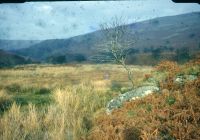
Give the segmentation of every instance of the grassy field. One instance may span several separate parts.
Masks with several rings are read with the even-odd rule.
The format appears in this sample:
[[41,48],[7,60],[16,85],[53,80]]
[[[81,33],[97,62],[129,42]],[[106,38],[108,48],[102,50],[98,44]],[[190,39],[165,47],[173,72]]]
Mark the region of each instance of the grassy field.
[[[146,96],[146,97],[124,103],[122,107],[113,111],[110,115],[106,115],[102,113],[98,115],[94,122],[94,126],[90,132],[87,140],[95,140],[93,139],[102,140],[145,140],[199,140],[200,138],[200,73],[200,59],[187,63],[183,65],[178,65],[177,63],[168,61],[162,62],[155,68],[155,72],[165,73],[166,75],[159,83],[160,92]],[[183,76],[184,82],[178,83],[175,80],[177,76]],[[187,79],[194,76],[196,76],[195,80]]]
[[[134,80],[135,87],[145,83],[147,79],[154,79],[158,80],[160,91],[155,94],[149,95],[143,98],[132,101],[125,102],[121,108],[114,110],[110,115],[106,114],[106,106],[109,101],[121,93],[131,90],[131,84],[128,80],[127,73],[124,68],[118,65],[108,64],[90,65],[86,64],[82,65],[78,64],[74,65],[32,65],[20,66],[10,69],[0,69],[0,140],[140,140],[155,140],[159,139],[168,140],[173,140],[177,139],[184,140],[192,139],[196,140],[200,139],[200,83],[200,58],[180,66],[174,62],[167,61],[161,62],[157,67],[137,66],[130,66]],[[177,76],[182,76],[183,83],[176,83]],[[196,78],[192,80],[186,80],[190,77]]]
[[[0,115],[1,113],[0,122],[0,139],[5,140],[9,140],[14,139],[18,140],[29,139],[70,139],[85,139],[89,131],[93,126],[94,121],[98,114],[105,111],[105,107],[108,101],[119,94],[124,92],[130,89],[131,85],[128,81],[127,73],[124,68],[118,65],[107,64],[91,65],[86,64],[82,65],[77,64],[75,65],[34,65],[20,66],[10,69],[0,69]],[[144,75],[150,73],[153,67],[137,66],[130,66],[133,73],[134,82],[137,87],[144,78]]]

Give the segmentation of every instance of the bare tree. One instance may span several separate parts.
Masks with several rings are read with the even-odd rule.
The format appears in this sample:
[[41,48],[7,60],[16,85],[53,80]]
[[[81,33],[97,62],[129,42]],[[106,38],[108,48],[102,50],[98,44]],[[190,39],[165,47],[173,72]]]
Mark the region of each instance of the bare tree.
[[125,26],[126,24],[122,18],[114,17],[110,23],[105,23],[100,25],[100,27],[104,34],[106,38],[106,42],[102,44],[106,49],[107,51],[111,52],[116,62],[124,67],[128,74],[128,77],[132,85],[132,87],[134,87],[133,76],[130,67],[124,62],[126,62],[126,58],[130,50],[134,44],[135,42],[133,32],[126,26]]

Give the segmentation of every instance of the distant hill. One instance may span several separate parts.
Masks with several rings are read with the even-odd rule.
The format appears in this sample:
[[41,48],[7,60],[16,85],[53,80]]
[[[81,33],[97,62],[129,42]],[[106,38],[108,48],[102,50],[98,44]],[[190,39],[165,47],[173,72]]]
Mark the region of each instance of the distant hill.
[[27,59],[25,58],[12,53],[7,52],[2,50],[0,50],[0,68],[5,67],[11,67],[16,65],[27,64],[31,63],[33,62],[29,59]]
[[[164,59],[183,60],[180,56],[184,56],[184,58],[189,58],[193,55],[200,50],[200,12],[186,14],[173,16],[162,17],[136,23],[125,25],[133,34],[132,38],[136,38],[136,44],[132,48],[132,52],[128,58],[128,63],[137,64],[155,64],[159,60]],[[29,47],[16,50],[14,52],[20,55],[32,58],[39,61],[46,62],[62,63],[69,62],[88,62],[93,63],[106,62],[112,59],[111,55],[105,52],[103,46],[99,47],[106,38],[103,35],[101,30],[87,34],[78,36],[67,39],[54,39],[42,41],[33,45]],[[182,53],[181,49],[186,51]]]
[[6,40],[0,39],[0,49],[5,50],[15,50],[25,48],[27,48],[40,42],[39,40]]

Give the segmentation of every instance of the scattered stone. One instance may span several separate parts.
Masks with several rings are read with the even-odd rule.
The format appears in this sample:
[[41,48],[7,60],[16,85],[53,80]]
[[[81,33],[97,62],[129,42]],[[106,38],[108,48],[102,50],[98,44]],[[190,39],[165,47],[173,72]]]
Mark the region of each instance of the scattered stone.
[[[138,99],[153,93],[159,91],[158,83],[160,83],[157,80],[151,77],[152,78],[149,78],[142,84],[143,86],[136,88],[123,94],[121,94],[117,97],[111,100],[107,105],[107,113],[110,114],[114,108],[115,109],[120,108],[123,104],[124,102]],[[180,84],[184,84],[187,81],[192,81],[198,78],[198,76],[196,75],[179,75],[174,79],[176,83]],[[163,93],[169,93],[169,90],[165,89],[164,89],[160,92]]]
[[175,82],[178,84],[183,84],[187,81],[193,81],[197,79],[199,77],[196,75],[179,75],[181,76],[177,76],[175,79]]
[[187,75],[186,78],[187,80],[192,81],[196,80],[198,77],[197,75]]
[[175,78],[175,82],[179,84],[183,84],[184,82],[184,76],[178,76]]
[[123,104],[124,102],[137,99],[153,93],[154,92],[159,91],[159,88],[156,86],[143,86],[141,87],[135,88],[135,89],[130,91],[123,94],[121,94],[117,97],[113,99],[108,103],[107,108],[107,113],[110,114],[114,108],[115,109],[120,108]]

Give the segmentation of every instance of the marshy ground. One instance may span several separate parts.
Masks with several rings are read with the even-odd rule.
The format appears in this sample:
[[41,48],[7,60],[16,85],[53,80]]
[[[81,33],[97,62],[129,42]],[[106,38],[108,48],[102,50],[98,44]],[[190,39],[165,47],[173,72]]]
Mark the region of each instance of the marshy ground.
[[[74,139],[86,135],[91,126],[88,123],[86,127],[80,125],[86,125],[82,122],[91,123],[95,113],[99,110],[105,109],[107,102],[122,92],[124,92],[130,88],[130,83],[128,82],[127,73],[124,68],[118,65],[108,64],[91,65],[85,64],[78,64],[74,65],[34,65],[20,66],[13,68],[0,70],[0,94],[1,98],[0,102],[1,116],[1,125],[0,130],[1,134],[0,138],[5,139],[27,139],[28,136],[32,139],[39,139],[47,137],[49,139],[53,139],[58,136],[64,138]],[[153,67],[130,66],[134,74],[135,84],[138,82],[143,80],[145,74],[151,71]],[[56,123],[55,121],[62,121],[59,119],[64,119],[63,122]],[[63,124],[63,133],[59,129]],[[64,131],[69,131],[70,128],[70,135]],[[53,130],[57,135],[52,135]],[[54,122],[50,127],[48,123],[51,123]],[[9,117],[11,114],[14,119]],[[20,131],[15,133],[16,129]],[[49,122],[45,119],[49,118]],[[16,124],[16,128],[12,125]]]
[[171,139],[186,139],[191,138],[198,139],[200,135],[199,122],[200,122],[199,113],[199,91],[200,81],[198,76],[196,80],[188,82],[182,85],[178,85],[174,83],[173,78],[177,75],[191,74],[199,76],[199,60],[180,66],[173,62],[162,62],[156,69],[148,66],[130,66],[133,73],[134,83],[136,87],[153,75],[155,76],[155,69],[157,74],[158,79],[162,77],[160,84],[161,94],[149,95],[145,98],[123,104],[125,105],[121,108],[113,111],[111,115],[106,115],[106,105],[113,98],[130,90],[131,84],[128,80],[127,73],[122,66],[111,64],[107,64],[91,65],[87,64],[65,65],[29,65],[0,70],[0,139],[4,140],[19,139],[23,140],[28,139],[65,139],[74,140],[79,139],[104,140],[117,139],[121,140],[138,139],[158,139],[162,138]]

